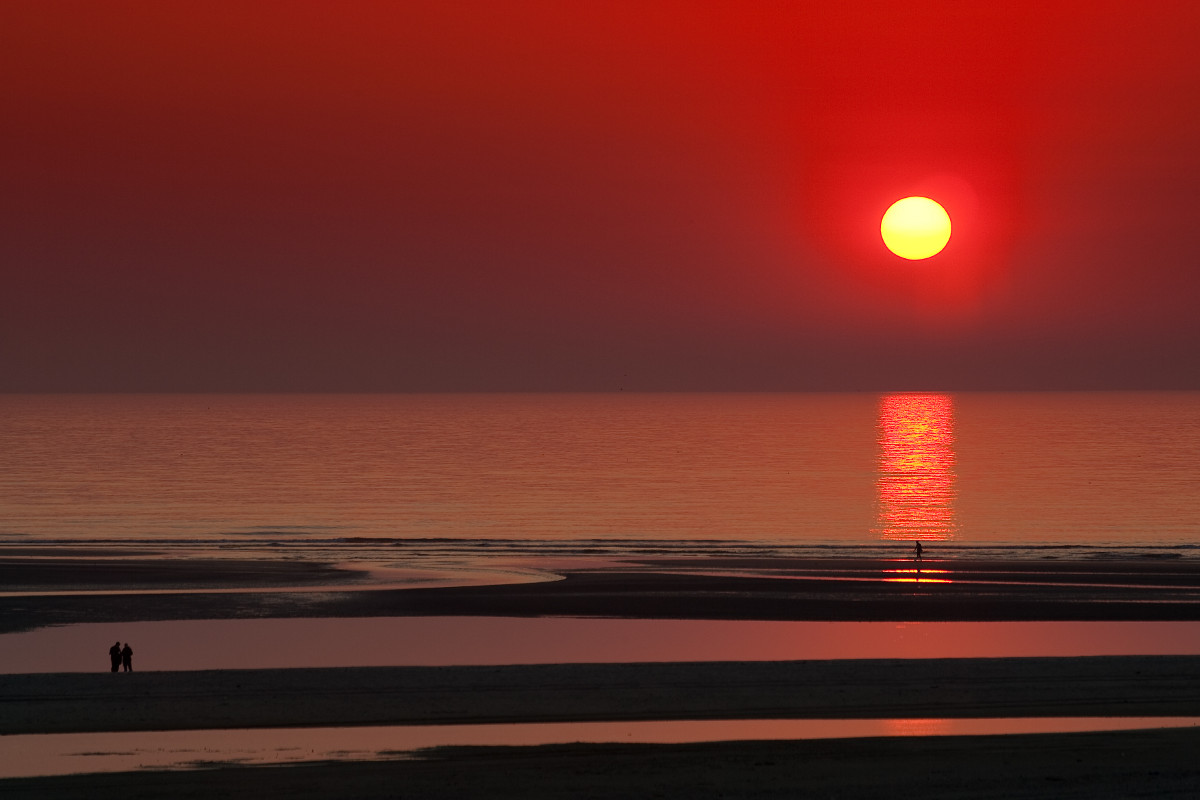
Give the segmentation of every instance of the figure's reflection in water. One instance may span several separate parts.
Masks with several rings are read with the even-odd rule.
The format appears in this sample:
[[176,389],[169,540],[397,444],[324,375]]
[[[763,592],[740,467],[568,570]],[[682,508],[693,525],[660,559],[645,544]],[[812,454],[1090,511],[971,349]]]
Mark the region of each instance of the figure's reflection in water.
[[879,455],[877,487],[878,495],[877,532],[882,539],[914,542],[914,568],[894,571],[888,580],[907,581],[946,581],[946,570],[924,568],[920,556],[922,542],[950,540],[955,537],[955,464],[952,397],[944,394],[895,394],[881,398],[878,427]]

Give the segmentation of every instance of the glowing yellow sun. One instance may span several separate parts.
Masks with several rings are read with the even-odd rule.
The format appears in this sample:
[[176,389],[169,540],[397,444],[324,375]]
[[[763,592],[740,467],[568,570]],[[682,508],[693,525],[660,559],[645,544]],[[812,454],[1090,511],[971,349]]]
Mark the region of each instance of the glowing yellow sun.
[[937,254],[945,247],[951,237],[951,221],[945,209],[935,201],[925,197],[911,196],[897,201],[890,206],[882,218],[880,229],[883,240],[890,251],[903,258],[913,260],[925,259]]

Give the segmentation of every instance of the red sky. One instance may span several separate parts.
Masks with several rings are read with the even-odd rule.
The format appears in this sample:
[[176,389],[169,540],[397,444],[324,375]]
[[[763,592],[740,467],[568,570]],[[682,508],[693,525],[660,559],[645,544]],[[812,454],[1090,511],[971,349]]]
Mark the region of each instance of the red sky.
[[[0,6],[0,391],[270,391],[1200,388],[1200,6],[1190,2],[557,2],[70,2],[7,0]],[[927,263],[900,261],[881,246],[878,219],[895,198],[926,193],[945,203],[956,228],[948,249]]]

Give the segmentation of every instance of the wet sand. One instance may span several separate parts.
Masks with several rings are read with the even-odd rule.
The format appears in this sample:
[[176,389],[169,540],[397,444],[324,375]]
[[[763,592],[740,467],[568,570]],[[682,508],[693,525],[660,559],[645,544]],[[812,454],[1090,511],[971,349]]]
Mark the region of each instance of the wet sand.
[[237,670],[190,672],[78,673],[0,675],[0,734],[262,727],[677,719],[786,718],[925,718],[1076,716],[1200,716],[1200,656],[1068,658],[927,659],[767,662],[710,662]]
[[[124,560],[60,559],[43,561],[0,557],[0,573],[7,591],[95,590],[108,592],[104,597],[71,595],[0,596],[0,632],[14,632],[52,624],[259,617],[351,617],[425,615],[494,616],[593,616],[694,619],[951,621],[1040,620],[1200,620],[1200,562],[1164,559],[1073,561],[923,561],[919,575],[910,560],[733,559],[676,559],[632,560],[603,568],[561,570],[562,580],[458,587],[363,590],[364,573],[326,565],[287,561]],[[152,594],[165,587],[226,588],[225,594]],[[358,591],[262,591],[262,589],[310,585],[326,589],[342,585]]]
[[367,800],[393,798],[530,800],[540,798],[662,798],[668,800],[707,798],[838,798],[842,800],[947,800],[951,799],[1032,800],[1143,798],[1192,800],[1200,790],[1199,730],[1184,729],[1140,732],[773,742],[744,742],[674,745],[570,745],[517,748],[444,748],[432,752],[424,759],[276,767],[229,767],[204,771],[124,773],[0,781],[5,800],[147,800],[167,797],[185,800],[214,797],[310,800],[339,797]]
[[[928,660],[280,670],[0,676],[2,733],[259,726],[680,718],[793,717],[797,718],[1022,716],[1200,714],[1200,657],[1125,657],[1121,658]],[[2,780],[0,790],[6,798],[290,797],[666,797],[905,797],[1016,798],[1195,797],[1200,790],[1200,729],[1106,733],[659,745],[564,745],[533,747],[436,748],[413,760],[262,767],[223,766],[198,772],[129,773]]]
[[[1200,658],[1140,657],[789,662],[280,670],[0,676],[0,725],[3,732],[533,720],[778,717],[889,717],[1155,715],[1200,715]],[[432,751],[424,760],[279,767],[229,767],[192,773],[136,773],[0,781],[4,797],[331,797],[800,797],[1200,797],[1200,730],[1140,732],[680,745],[581,745],[526,748],[449,748]],[[970,563],[926,561],[921,568],[952,571],[950,583],[888,581],[902,561],[684,562],[674,560],[568,572],[561,582],[398,591],[153,596],[134,593],[105,597],[0,597],[0,630],[21,630],[49,623],[256,616],[525,615],[565,614],[643,617],[848,620],[1200,619],[1200,567],[1181,561]],[[60,562],[40,586],[88,586],[95,562],[73,573]],[[292,584],[296,576],[284,569],[252,578],[261,586]]]

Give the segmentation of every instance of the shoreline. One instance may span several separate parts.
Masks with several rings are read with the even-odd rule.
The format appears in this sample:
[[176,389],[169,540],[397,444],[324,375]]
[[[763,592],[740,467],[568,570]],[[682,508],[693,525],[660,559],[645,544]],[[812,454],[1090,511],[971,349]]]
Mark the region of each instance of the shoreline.
[[696,619],[876,621],[1103,621],[1200,620],[1200,562],[1172,559],[1072,561],[1019,561],[927,559],[919,564],[901,559],[630,558],[602,567],[558,569],[561,580],[428,587],[374,588],[364,581],[365,571],[345,569],[319,562],[185,559],[167,560],[42,559],[6,558],[0,553],[0,574],[7,588],[27,592],[0,596],[0,634],[80,622],[114,622],[281,617],[462,616],[583,616]]

